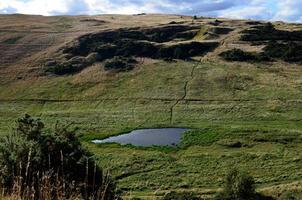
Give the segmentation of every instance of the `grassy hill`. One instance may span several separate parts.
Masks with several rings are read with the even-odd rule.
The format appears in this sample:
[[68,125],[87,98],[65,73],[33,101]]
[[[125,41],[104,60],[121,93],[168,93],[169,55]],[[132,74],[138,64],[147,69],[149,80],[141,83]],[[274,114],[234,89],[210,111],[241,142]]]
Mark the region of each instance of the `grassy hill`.
[[[235,166],[248,172],[255,177],[257,185],[264,193],[277,196],[287,190],[302,190],[302,153],[302,74],[300,45],[302,36],[302,25],[278,22],[271,24],[255,21],[202,18],[194,19],[188,16],[144,15],[127,16],[117,15],[61,17],[51,17],[16,15],[0,15],[0,133],[5,134],[12,129],[15,119],[26,113],[42,118],[48,124],[55,124],[57,120],[64,122],[73,122],[81,129],[83,143],[96,154],[101,165],[106,167],[118,179],[118,185],[128,197],[136,196],[146,198],[153,198],[171,190],[185,190],[194,191],[205,197],[210,197],[221,188],[224,176],[230,168]],[[155,127],[186,127],[191,130],[185,134],[182,144],[177,149],[163,148],[139,148],[112,144],[94,145],[89,140],[103,138],[140,128],[153,128]],[[106,62],[116,56],[134,57],[137,61],[132,70],[118,71],[105,69]],[[223,57],[222,53],[238,49],[243,52],[232,52]],[[91,61],[91,56],[98,56]]]

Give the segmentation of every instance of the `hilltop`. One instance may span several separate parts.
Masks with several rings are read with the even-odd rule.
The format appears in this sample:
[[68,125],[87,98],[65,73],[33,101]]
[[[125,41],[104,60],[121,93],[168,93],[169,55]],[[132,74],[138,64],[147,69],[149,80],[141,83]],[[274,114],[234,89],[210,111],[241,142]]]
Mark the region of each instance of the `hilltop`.
[[[0,15],[0,132],[5,133],[11,130],[15,119],[26,113],[42,118],[49,124],[55,124],[57,120],[73,122],[80,128],[82,143],[96,154],[102,166],[109,168],[118,181],[118,186],[124,191],[126,196],[153,197],[172,190],[187,190],[196,192],[205,197],[210,197],[221,188],[223,178],[229,168],[235,165],[251,173],[255,178],[260,190],[267,194],[277,196],[288,190],[301,190],[302,184],[300,167],[302,162],[300,153],[302,140],[302,66],[302,25],[279,22],[272,22],[184,16],[174,15],[141,14],[136,15],[62,16],[51,17],[20,15]],[[114,144],[98,145],[91,144],[91,139],[99,139],[136,129],[155,127],[185,127],[191,129],[185,136],[180,147],[176,149],[155,148],[139,148]]]

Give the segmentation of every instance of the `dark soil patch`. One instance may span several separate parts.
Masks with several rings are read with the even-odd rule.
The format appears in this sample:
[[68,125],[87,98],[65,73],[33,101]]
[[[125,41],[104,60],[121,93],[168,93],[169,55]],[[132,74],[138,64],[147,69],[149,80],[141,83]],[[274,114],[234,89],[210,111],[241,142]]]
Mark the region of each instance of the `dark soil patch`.
[[[193,56],[202,55],[212,50],[218,46],[218,42],[197,42],[193,41],[189,42],[184,42],[193,39],[201,28],[200,26],[192,25],[168,24],[170,25],[161,26],[153,28],[137,28],[112,30],[89,34],[82,36],[76,41],[70,44],[62,50],[63,54],[68,55],[69,60],[64,62],[60,61],[56,66],[46,66],[49,71],[59,75],[77,72],[89,65],[95,62],[100,62],[117,57],[145,57],[157,59],[187,59]],[[70,63],[74,57],[81,57],[83,62]],[[93,53],[96,60],[87,62],[87,57]],[[164,42],[171,42],[171,44],[164,44]]]

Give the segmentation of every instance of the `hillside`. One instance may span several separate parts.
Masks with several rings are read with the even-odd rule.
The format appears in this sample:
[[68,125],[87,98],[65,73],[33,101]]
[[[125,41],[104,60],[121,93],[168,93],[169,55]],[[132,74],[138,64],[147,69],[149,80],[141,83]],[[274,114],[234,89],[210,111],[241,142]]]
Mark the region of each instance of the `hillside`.
[[[231,167],[236,166],[247,171],[255,177],[257,185],[264,193],[277,196],[287,190],[302,190],[301,168],[302,164],[301,151],[302,145],[302,51],[302,25],[277,22],[272,24],[260,21],[202,18],[195,19],[188,16],[164,15],[141,15],[130,16],[116,15],[82,16],[70,17],[66,16],[50,17],[19,15],[0,15],[0,133],[4,134],[11,130],[16,119],[26,113],[42,118],[48,124],[55,124],[57,120],[65,122],[73,122],[80,128],[82,142],[97,155],[101,165],[109,169],[118,180],[118,186],[125,192],[125,196],[151,197],[160,196],[169,190],[185,190],[194,191],[205,197],[210,197],[221,188],[224,176]],[[93,139],[99,139],[136,129],[156,127],[185,127],[190,129],[179,148],[175,149],[154,147],[150,148],[141,148],[111,144],[95,145],[89,142]],[[108,62],[121,57],[132,58],[123,60],[120,69],[111,69]]]

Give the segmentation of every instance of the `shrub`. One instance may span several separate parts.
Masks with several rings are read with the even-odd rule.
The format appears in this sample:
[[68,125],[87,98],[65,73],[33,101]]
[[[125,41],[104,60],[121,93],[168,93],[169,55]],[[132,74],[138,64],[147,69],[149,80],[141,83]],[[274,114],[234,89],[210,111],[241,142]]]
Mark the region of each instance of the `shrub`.
[[118,45],[119,47],[119,48],[116,52],[116,56],[122,56],[126,57],[137,56],[142,56],[151,57],[156,53],[157,49],[158,48],[149,43],[140,41],[124,40],[122,41],[120,41]]
[[[161,43],[171,41],[175,39],[189,40],[196,36],[198,31],[196,26],[186,25],[173,22],[172,24],[159,26],[152,28],[127,28],[108,31],[104,31],[99,33],[89,34],[82,36],[75,42],[70,44],[62,50],[64,54],[70,54],[74,56],[86,56],[93,52],[98,52],[98,61],[103,61],[107,59],[111,59],[115,56],[124,56],[122,57],[134,56],[156,58],[169,58],[173,57],[173,52],[177,45],[160,45],[155,43]],[[199,44],[192,42],[191,44],[181,45],[185,47],[184,52],[189,52],[193,48],[195,49],[194,54],[202,55],[204,53],[212,49],[218,45],[206,46],[209,44]]]
[[246,41],[254,41],[252,42],[258,41],[262,41],[262,43],[265,41],[274,41],[278,40],[289,41],[302,41],[302,31],[289,31],[276,29],[272,23],[265,23],[267,24],[254,26],[253,29],[244,30],[242,37],[241,35],[241,40]]
[[183,59],[187,57],[186,53],[180,48],[178,47],[176,48],[175,48],[174,52],[174,56],[173,57],[177,59]]
[[186,59],[192,56],[201,55],[217,47],[218,44],[216,42],[210,43],[190,42],[188,43],[182,43],[174,45],[166,46],[162,46],[158,51],[156,57],[159,58],[171,58]]
[[202,199],[195,194],[191,192],[177,192],[173,191],[168,193],[161,199],[164,200],[200,200]]
[[266,32],[271,32],[276,30],[274,26],[271,22],[267,22],[269,23],[265,23],[263,26],[262,28],[261,26],[261,29],[262,31],[268,33]]
[[241,148],[243,146],[242,142],[238,141],[229,140],[225,139],[227,140],[222,140],[218,142],[219,145],[224,146],[230,148]]
[[241,49],[234,49],[230,50],[223,52],[218,56],[220,56],[224,59],[228,61],[253,61],[257,62],[266,61],[271,61],[271,58],[265,53],[254,53],[242,51]]
[[55,64],[57,65],[49,67],[49,68],[45,71],[50,72],[54,74],[59,75],[71,74],[76,72],[80,70],[77,68],[78,67],[67,62],[64,62],[60,64]]
[[[12,133],[0,139],[0,178],[3,186],[9,194],[14,191],[17,184],[20,189],[20,195],[23,199],[33,195],[39,197],[44,190],[47,190],[51,199],[58,199],[60,191],[68,198],[78,192],[82,197],[86,199],[90,198],[95,199],[102,197],[109,200],[115,198],[115,185],[109,176],[103,176],[102,170],[99,168],[89,152],[82,147],[80,142],[75,134],[76,129],[69,130],[68,126],[63,127],[57,124],[54,130],[46,131],[42,121],[38,119],[34,119],[28,115],[17,120],[17,127]],[[47,181],[48,186],[45,185]]]
[[228,173],[226,177],[224,189],[216,198],[218,200],[251,200],[256,199],[257,195],[255,189],[255,183],[253,178],[245,173],[237,171],[235,168]]
[[114,54],[115,56],[118,48],[114,45],[108,44],[103,44],[98,46],[94,49],[98,54],[98,60],[102,61],[103,60],[114,57]]
[[237,49],[231,49],[233,50],[229,50],[221,53],[220,56],[226,60],[231,61],[246,61],[255,60],[256,58],[252,53],[241,51],[243,50]]
[[[84,35],[74,42],[69,44],[61,51],[66,55],[72,55],[67,58],[80,56],[86,58],[86,64],[80,63],[74,63],[66,62],[59,64],[47,68],[47,71],[59,75],[75,73],[83,69],[94,61],[106,61],[105,68],[107,70],[116,69],[114,70],[125,71],[133,68],[132,64],[130,65],[122,59],[114,59],[115,56],[124,57],[146,57],[158,59],[176,58],[183,59],[198,55],[202,55],[218,46],[218,42],[206,43],[193,42],[187,43],[179,43],[171,45],[163,44],[157,44],[160,43],[171,41],[175,39],[180,40],[189,40],[195,37],[199,30],[195,26],[180,24],[178,22],[174,22],[168,25],[163,25],[152,28],[126,28]],[[107,61],[107,59],[112,59]]]
[[298,43],[294,42],[282,42],[270,41],[263,50],[265,50],[261,53],[255,53],[245,52],[239,49],[234,49],[226,51],[221,53],[220,56],[226,60],[231,61],[253,61],[257,62],[266,61],[270,61],[274,58],[281,59],[288,62],[298,62],[302,61],[302,45]]
[[167,58],[172,59],[173,57],[173,53],[175,53],[168,48],[163,47],[159,48],[159,49],[156,56],[158,58]]
[[126,58],[117,56],[111,59],[106,61],[104,66],[105,70],[125,71],[129,71],[129,70],[133,69],[134,65],[136,62],[137,61],[132,58]]
[[302,45],[295,42],[287,42],[283,43],[279,42],[269,42],[265,48],[264,47],[265,54],[271,57],[276,58],[282,59],[282,60],[290,62],[295,62],[302,61]]
[[209,32],[214,33],[212,34],[220,35],[227,34],[234,30],[234,29],[227,27],[223,27],[215,26],[217,27],[213,27],[209,28]]
[[[98,55],[93,53],[87,56],[88,57],[76,56],[71,58],[67,61],[60,63],[56,62],[50,63],[46,63],[47,68],[47,72],[50,72],[55,74],[58,75],[72,74],[82,70],[83,69],[89,65],[96,61],[97,56]],[[54,65],[49,65],[52,64]]]

